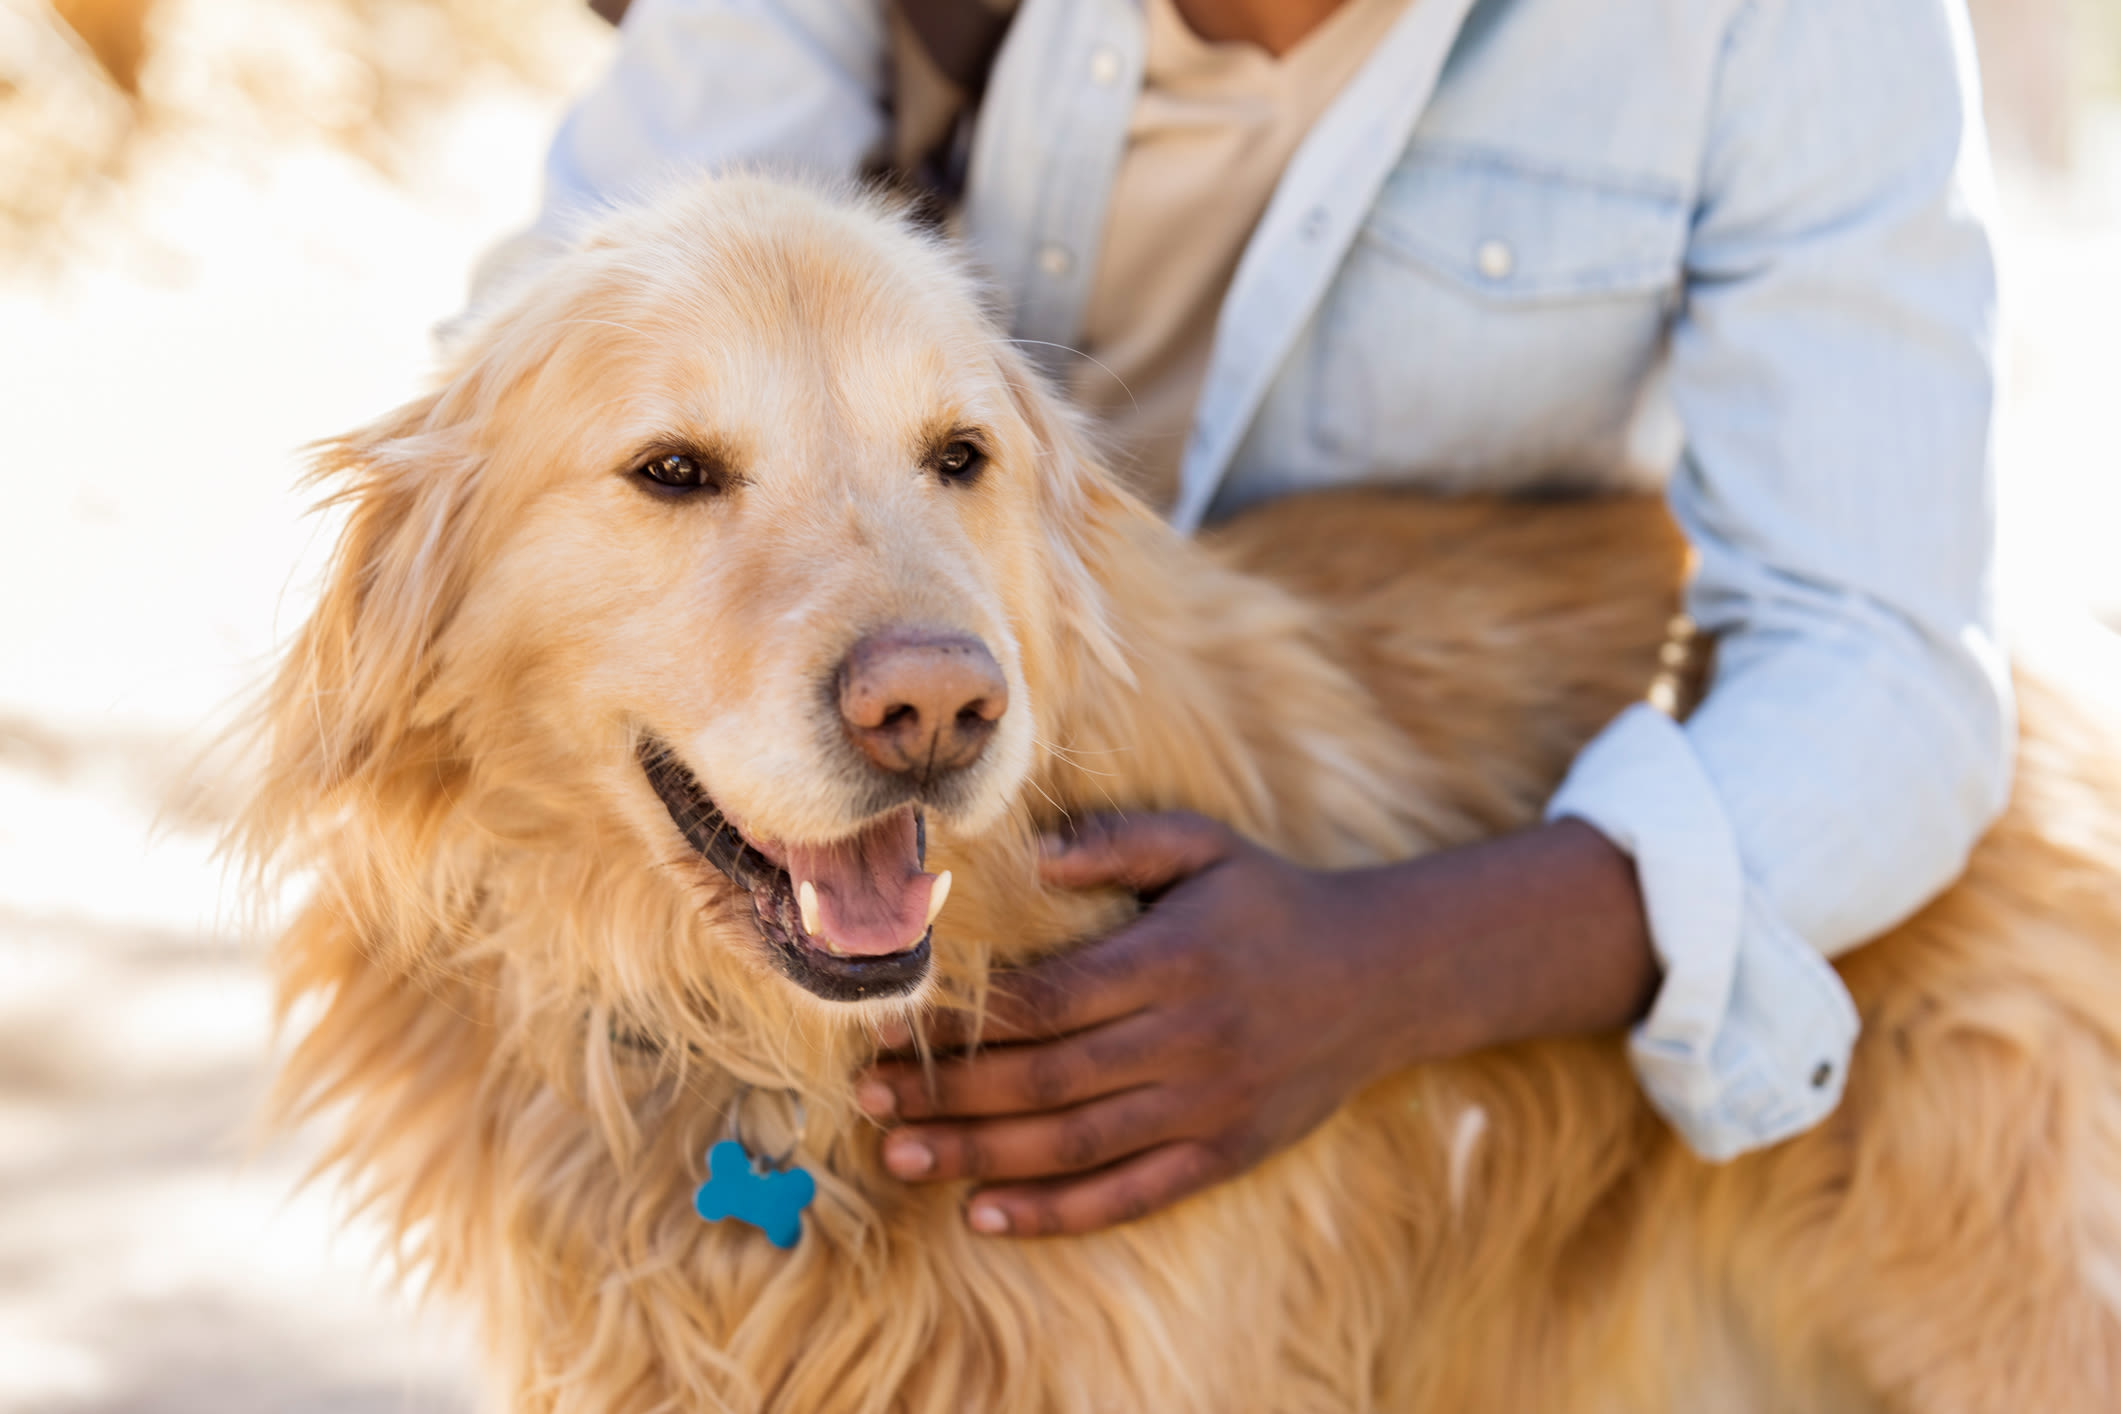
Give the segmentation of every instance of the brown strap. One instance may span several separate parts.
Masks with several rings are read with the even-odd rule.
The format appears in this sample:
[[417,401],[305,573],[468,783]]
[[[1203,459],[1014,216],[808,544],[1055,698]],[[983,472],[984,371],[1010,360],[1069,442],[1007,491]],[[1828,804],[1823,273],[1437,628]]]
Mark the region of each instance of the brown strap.
[[1014,14],[1016,0],[895,0],[896,6],[937,70],[972,99],[982,93]]
[[[1013,16],[1018,0],[894,0],[894,6],[902,15],[938,72],[971,97],[980,95]],[[628,9],[631,0],[588,0],[589,9],[611,24],[619,25]]]
[[[972,97],[980,94],[1014,13],[1016,0],[893,0],[939,73]],[[613,25],[620,24],[631,0],[587,0],[592,11]]]
[[[904,187],[937,215],[954,201],[962,188],[969,125],[1020,0],[889,0],[893,74],[893,138],[870,174]],[[612,24],[620,23],[630,0],[587,0],[591,9]]]
[[990,74],[1016,10],[1019,0],[890,0],[889,19],[892,75],[891,140],[870,173],[911,195],[920,216],[941,223],[962,193],[969,158],[971,129]]

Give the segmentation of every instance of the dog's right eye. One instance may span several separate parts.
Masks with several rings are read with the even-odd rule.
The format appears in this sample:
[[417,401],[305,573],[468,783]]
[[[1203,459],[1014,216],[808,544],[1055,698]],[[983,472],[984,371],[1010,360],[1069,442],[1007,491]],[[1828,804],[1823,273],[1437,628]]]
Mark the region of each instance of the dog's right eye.
[[683,453],[667,453],[649,459],[635,469],[637,475],[664,491],[685,492],[721,489],[721,476],[712,464],[692,455]]
[[958,439],[950,442],[930,457],[929,465],[946,483],[965,484],[974,481],[989,460],[979,445],[970,440]]

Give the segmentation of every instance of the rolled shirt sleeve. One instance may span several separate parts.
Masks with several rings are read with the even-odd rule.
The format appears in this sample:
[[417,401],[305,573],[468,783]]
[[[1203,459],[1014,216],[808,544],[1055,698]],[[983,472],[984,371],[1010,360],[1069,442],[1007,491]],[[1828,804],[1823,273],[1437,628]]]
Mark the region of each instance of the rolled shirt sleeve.
[[1988,182],[1965,15],[1955,0],[1754,0],[1728,34],[1671,360],[1671,391],[1688,441],[1669,498],[1698,555],[1688,612],[1718,639],[1716,677],[1700,709],[1681,727],[1644,705],[1628,710],[1581,755],[1547,813],[1585,819],[1634,856],[1664,984],[1629,1049],[1649,1098],[1700,1154],[1718,1160],[1779,1140],[1818,1122],[1837,1103],[1859,1023],[1827,958],[1881,932],[1919,908],[1953,878],[2007,797],[2014,726],[2008,676],[1993,624],[1994,271],[1984,224]]

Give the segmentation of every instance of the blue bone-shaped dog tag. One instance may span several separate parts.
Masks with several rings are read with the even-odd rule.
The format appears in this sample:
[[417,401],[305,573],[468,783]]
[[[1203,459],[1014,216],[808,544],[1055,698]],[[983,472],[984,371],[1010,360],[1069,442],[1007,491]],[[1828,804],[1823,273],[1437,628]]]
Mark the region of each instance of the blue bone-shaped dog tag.
[[711,1222],[732,1218],[760,1229],[775,1246],[785,1249],[793,1247],[801,1234],[801,1214],[815,1196],[815,1180],[803,1168],[761,1172],[744,1146],[733,1139],[716,1143],[707,1154],[708,1181],[695,1191],[694,1206],[700,1217]]

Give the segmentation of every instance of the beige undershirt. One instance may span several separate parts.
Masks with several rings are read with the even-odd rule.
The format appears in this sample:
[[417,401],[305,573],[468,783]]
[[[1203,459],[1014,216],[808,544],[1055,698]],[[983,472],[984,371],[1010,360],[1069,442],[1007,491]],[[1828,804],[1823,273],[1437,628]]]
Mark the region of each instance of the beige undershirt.
[[1122,473],[1160,508],[1174,501],[1180,457],[1209,359],[1218,311],[1244,249],[1289,160],[1313,124],[1367,58],[1409,0],[1348,0],[1280,59],[1249,42],[1210,42],[1193,33],[1170,0],[1143,0],[1147,32],[1143,82],[1109,201],[1107,221],[1084,318],[1081,359],[1070,372],[1071,394],[1107,428]]

